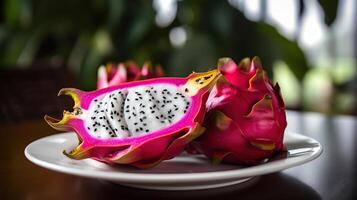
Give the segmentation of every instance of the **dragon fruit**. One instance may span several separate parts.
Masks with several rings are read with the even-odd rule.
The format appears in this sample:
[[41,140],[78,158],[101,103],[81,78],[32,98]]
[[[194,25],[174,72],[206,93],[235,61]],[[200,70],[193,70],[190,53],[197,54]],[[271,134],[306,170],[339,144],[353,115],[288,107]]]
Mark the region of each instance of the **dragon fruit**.
[[105,66],[99,66],[97,77],[98,75],[97,88],[100,89],[117,85],[121,83],[133,81],[137,80],[155,78],[164,76],[163,69],[159,65],[152,67],[150,63],[146,62],[141,69],[133,62],[128,61],[130,62],[115,64],[108,64]]
[[192,142],[191,151],[200,152],[213,159],[214,162],[224,162],[249,165],[261,163],[276,152],[284,150],[283,139],[283,135],[287,124],[286,119],[284,103],[280,94],[280,90],[278,84],[272,85],[264,71],[258,58],[256,56],[252,61],[248,58],[242,60],[238,66],[231,58],[223,58],[218,61],[218,68],[223,75],[226,81],[219,81],[212,90],[206,103],[208,112],[203,125],[207,128],[204,134]]
[[193,73],[185,78],[172,78],[166,77],[127,82],[114,86],[90,92],[86,92],[71,88],[60,89],[59,95],[65,94],[71,96],[74,101],[73,112],[64,111],[62,120],[59,120],[45,115],[46,122],[55,129],[66,131],[73,130],[77,133],[79,140],[79,145],[70,152],[64,152],[69,158],[77,159],[92,158],[96,160],[110,164],[125,164],[142,168],[152,167],[164,160],[170,159],[177,155],[184,149],[185,145],[202,134],[204,129],[201,125],[205,112],[205,105],[209,92],[221,75],[217,69],[203,73]]

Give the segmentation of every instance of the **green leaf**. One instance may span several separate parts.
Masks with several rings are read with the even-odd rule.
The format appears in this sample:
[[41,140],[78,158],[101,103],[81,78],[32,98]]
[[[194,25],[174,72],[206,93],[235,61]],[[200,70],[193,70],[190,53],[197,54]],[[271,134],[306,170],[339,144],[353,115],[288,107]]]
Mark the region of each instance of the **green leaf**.
[[[301,81],[306,73],[309,69],[308,63],[307,63],[303,52],[296,42],[291,41],[284,37],[273,27],[269,25],[263,24],[259,24],[259,28],[260,34],[265,36],[265,40],[261,41],[264,49],[265,47],[266,54],[270,54],[269,57],[273,57],[274,60],[279,59],[285,61],[292,71],[297,78]],[[263,58],[263,62],[265,62],[264,60]]]
[[337,15],[338,10],[339,0],[318,0],[321,6],[324,11],[324,20],[326,24],[330,26],[335,20]]
[[188,40],[184,46],[174,51],[170,60],[171,61],[169,65],[170,67],[168,74],[176,76],[184,76],[194,71],[204,71],[210,68],[215,68],[215,66],[218,56],[216,52],[216,48],[212,42],[212,41],[208,35],[198,33]]

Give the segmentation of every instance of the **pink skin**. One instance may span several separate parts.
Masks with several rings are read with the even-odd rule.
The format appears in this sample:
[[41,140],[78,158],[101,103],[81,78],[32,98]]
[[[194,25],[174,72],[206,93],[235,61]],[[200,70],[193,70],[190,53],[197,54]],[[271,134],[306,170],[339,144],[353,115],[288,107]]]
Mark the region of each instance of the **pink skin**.
[[101,66],[98,70],[98,75],[97,88],[100,89],[121,84],[121,83],[133,81],[143,79],[147,79],[159,77],[163,77],[164,75],[162,68],[159,66],[152,67],[149,63],[145,63],[141,69],[133,62],[129,62],[125,63],[113,64],[109,64],[106,66]]
[[[256,164],[278,151],[284,150],[283,141],[284,131],[287,125],[286,121],[285,108],[283,101],[280,95],[280,90],[278,86],[273,87],[264,72],[258,59],[254,58],[251,62],[244,59],[238,67],[231,59],[226,58],[219,61],[219,68],[227,81],[218,83],[212,91],[208,99],[207,104],[208,113],[205,120],[204,125],[207,129],[204,134],[195,141],[193,146],[200,152],[216,160],[221,160],[232,163],[252,165],[250,164]],[[217,123],[228,124],[221,128],[217,127],[216,121],[221,115],[226,117]]]
[[[151,133],[150,134],[137,137],[123,138],[99,139],[91,136],[86,129],[83,120],[75,116],[70,117],[66,122],[58,126],[58,120],[46,116],[45,120],[53,127],[60,130],[74,130],[79,137],[80,143],[72,152],[68,153],[64,152],[68,156],[75,159],[81,159],[90,157],[97,160],[111,164],[127,164],[142,168],[146,168],[154,166],[163,160],[170,159],[182,152],[186,144],[199,136],[203,131],[203,127],[200,126],[203,120],[205,112],[205,103],[208,96],[208,92],[212,86],[200,89],[195,95],[191,96],[191,105],[186,115],[178,122],[174,125]],[[66,94],[66,91],[75,94],[75,107],[79,108],[83,111],[88,110],[92,101],[97,97],[115,90],[127,89],[134,87],[143,85],[170,84],[181,86],[185,84],[193,75],[186,78],[162,78],[150,79],[138,81],[126,82],[119,85],[90,92],[86,92],[70,88],[61,90],[59,94]]]

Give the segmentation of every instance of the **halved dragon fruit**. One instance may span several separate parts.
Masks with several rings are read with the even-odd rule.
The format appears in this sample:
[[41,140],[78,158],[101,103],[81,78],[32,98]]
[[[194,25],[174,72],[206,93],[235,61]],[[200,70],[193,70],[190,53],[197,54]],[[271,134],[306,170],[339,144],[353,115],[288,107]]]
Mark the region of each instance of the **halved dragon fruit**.
[[205,105],[209,92],[221,75],[217,69],[203,73],[193,73],[185,78],[171,78],[167,77],[122,83],[120,85],[89,92],[69,88],[63,89],[58,93],[71,96],[75,103],[72,112],[64,111],[61,121],[45,115],[45,119],[49,125],[58,130],[73,130],[77,133],[80,143],[77,147],[65,155],[75,159],[92,158],[107,163],[127,164],[141,168],[145,168],[153,166],[164,160],[170,159],[177,155],[184,149],[185,145],[200,135],[204,129],[201,125],[205,112]]
[[97,77],[98,75],[97,88],[100,89],[117,85],[123,83],[137,80],[155,78],[164,76],[163,69],[158,65],[153,67],[149,62],[144,63],[143,67],[140,69],[134,62],[128,61],[129,62],[114,64],[110,63],[105,66],[99,66]]
[[207,102],[207,108],[208,112],[203,125],[206,129],[205,133],[192,143],[191,151],[194,150],[204,154],[211,158],[216,162],[225,161],[225,162],[250,165],[259,163],[274,154],[275,152],[284,150],[283,139],[284,131],[287,125],[284,105],[278,84],[273,87],[261,65],[259,60],[256,56],[252,61],[245,59],[237,66],[231,58],[223,58],[219,60],[218,67],[226,80],[218,82],[211,92]]

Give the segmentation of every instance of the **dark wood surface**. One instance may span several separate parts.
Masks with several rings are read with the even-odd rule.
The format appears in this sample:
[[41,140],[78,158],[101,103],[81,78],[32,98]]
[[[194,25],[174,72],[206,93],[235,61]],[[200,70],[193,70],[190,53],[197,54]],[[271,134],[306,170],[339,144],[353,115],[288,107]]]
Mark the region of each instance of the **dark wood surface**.
[[82,178],[50,171],[37,166],[25,159],[23,151],[26,145],[39,138],[57,133],[46,125],[42,119],[14,123],[0,124],[0,199],[24,199],[28,200],[43,199],[90,199],[200,199],[301,199],[356,199],[357,189],[356,176],[357,162],[357,118],[345,116],[328,117],[317,113],[310,113],[288,112],[288,126],[287,131],[294,131],[316,139],[323,145],[324,152],[318,159],[303,165],[280,172],[259,177],[245,186],[232,186],[223,188],[197,191],[174,192],[168,191],[152,191],[126,187],[95,179]]

